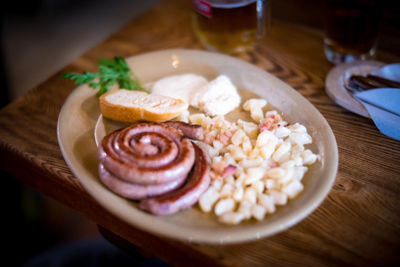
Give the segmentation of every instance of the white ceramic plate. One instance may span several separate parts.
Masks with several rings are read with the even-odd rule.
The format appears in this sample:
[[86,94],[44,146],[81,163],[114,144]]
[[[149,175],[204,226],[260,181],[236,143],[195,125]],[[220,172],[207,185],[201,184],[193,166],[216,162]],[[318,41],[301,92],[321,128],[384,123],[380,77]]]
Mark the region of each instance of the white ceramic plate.
[[259,222],[253,221],[234,226],[228,226],[219,224],[213,215],[202,213],[197,206],[170,216],[155,216],[142,211],[136,207],[136,203],[117,196],[102,185],[98,177],[97,166],[98,162],[94,131],[100,114],[98,100],[95,95],[95,91],[87,86],[80,86],[73,91],[64,104],[60,113],[58,123],[58,138],[61,150],[65,160],[72,171],[87,191],[91,195],[103,206],[112,213],[133,226],[157,235],[190,242],[216,244],[222,244],[242,242],[266,237],[284,230],[297,223],[315,210],[327,195],[335,180],[338,164],[338,155],[336,141],[331,129],[327,122],[314,106],[291,87],[272,75],[257,67],[236,58],[215,53],[192,50],[164,50],[135,56],[127,59],[128,63],[143,83],[151,82],[168,75],[189,72],[197,73],[211,79],[220,74],[227,74],[238,88],[244,88],[264,98],[276,108],[283,112],[289,122],[299,122],[306,126],[313,139],[313,143],[310,148],[321,156],[321,160],[312,166],[303,179],[304,191],[294,200]]

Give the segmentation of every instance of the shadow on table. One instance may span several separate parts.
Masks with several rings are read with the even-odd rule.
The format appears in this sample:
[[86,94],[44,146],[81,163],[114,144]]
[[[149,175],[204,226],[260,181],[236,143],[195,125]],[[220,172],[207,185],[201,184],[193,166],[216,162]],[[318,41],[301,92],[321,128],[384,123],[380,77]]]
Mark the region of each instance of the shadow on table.
[[142,256],[139,251],[136,253],[131,252],[128,254],[102,238],[97,238],[89,240],[74,242],[51,249],[25,262],[22,266],[27,267],[37,267],[56,266],[60,267],[75,266],[95,267],[108,266],[117,266],[121,267],[128,266],[154,266],[158,267],[171,266],[156,257],[147,258]]
[[2,215],[1,223],[2,259],[9,266],[56,266],[60,267],[73,266],[161,266],[171,266],[152,255],[148,255],[132,245],[129,251],[115,246],[103,238],[99,232],[97,225],[65,206],[24,185],[16,178],[4,171],[0,170],[0,177],[3,189],[0,200]]

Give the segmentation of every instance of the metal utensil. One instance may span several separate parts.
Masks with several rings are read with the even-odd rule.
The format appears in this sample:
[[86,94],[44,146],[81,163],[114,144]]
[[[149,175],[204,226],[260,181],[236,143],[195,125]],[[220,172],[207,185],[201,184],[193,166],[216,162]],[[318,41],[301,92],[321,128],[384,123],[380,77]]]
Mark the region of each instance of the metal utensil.
[[359,92],[372,89],[383,88],[400,88],[400,83],[395,81],[391,80],[385,78],[370,74],[369,74],[365,76],[359,75],[352,75],[349,79],[346,85],[346,89],[353,93]]

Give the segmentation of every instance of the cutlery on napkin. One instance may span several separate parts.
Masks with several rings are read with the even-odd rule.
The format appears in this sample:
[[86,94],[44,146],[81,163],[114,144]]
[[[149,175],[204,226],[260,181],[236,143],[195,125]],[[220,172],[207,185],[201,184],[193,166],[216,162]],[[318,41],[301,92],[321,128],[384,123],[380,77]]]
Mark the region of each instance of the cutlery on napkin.
[[[354,97],[361,102],[368,111],[377,128],[384,134],[397,140],[400,140],[400,88],[376,88],[377,86],[385,84],[386,81],[388,85],[396,86],[400,81],[400,64],[390,64],[392,65],[387,65],[375,72],[370,74],[365,77],[353,77],[352,81],[347,89],[352,92]],[[378,78],[384,78],[381,80]]]

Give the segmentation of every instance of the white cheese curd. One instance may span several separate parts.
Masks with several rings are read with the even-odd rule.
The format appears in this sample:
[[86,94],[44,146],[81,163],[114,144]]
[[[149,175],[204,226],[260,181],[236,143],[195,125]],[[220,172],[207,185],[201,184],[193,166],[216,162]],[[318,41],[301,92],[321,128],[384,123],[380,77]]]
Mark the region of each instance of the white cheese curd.
[[168,76],[157,81],[153,85],[151,91],[154,94],[158,94],[175,98],[180,99],[184,101],[189,104],[191,96],[194,91],[198,90],[207,84],[209,82],[204,77],[196,74],[188,73],[189,74],[184,74]]
[[226,75],[220,75],[215,79],[211,81],[207,84],[194,92],[193,96],[190,100],[190,105],[200,109],[202,111],[211,116],[224,115],[228,113],[234,109],[239,106],[241,98],[238,93],[236,88],[231,81]]

